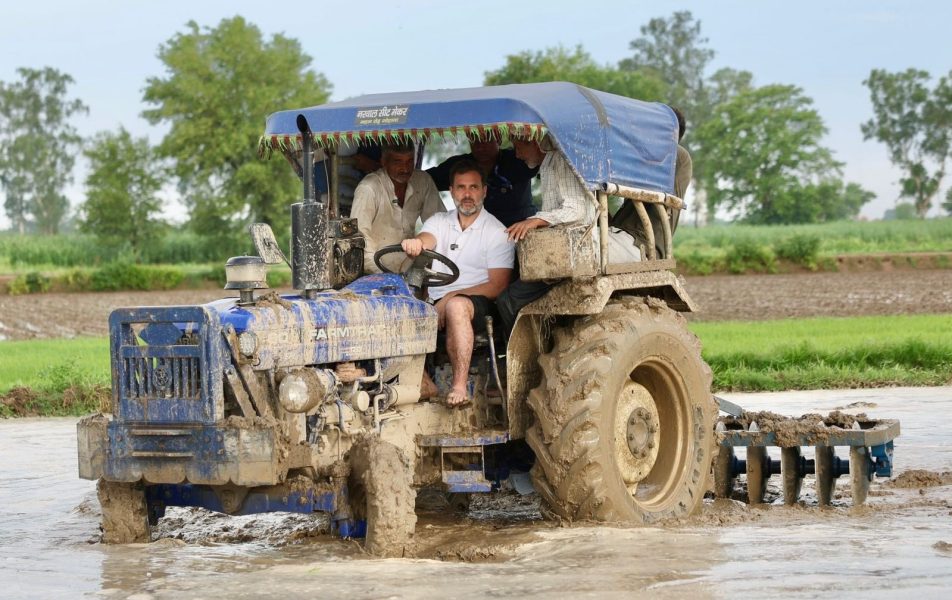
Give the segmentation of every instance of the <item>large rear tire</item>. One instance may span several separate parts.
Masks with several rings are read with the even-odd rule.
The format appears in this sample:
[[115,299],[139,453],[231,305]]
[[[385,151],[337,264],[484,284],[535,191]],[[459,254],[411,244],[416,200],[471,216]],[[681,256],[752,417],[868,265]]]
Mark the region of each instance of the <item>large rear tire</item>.
[[350,457],[351,472],[349,486],[355,519],[366,519],[367,529],[365,546],[367,551],[375,556],[388,557],[401,557],[412,555],[412,539],[416,524],[415,503],[416,492],[412,485],[412,474],[404,453],[394,445],[371,436],[353,448]]
[[101,527],[103,532],[102,541],[108,544],[120,544],[151,541],[151,535],[144,487],[139,483],[112,482],[100,479],[96,485],[102,513]]
[[717,412],[711,391],[711,370],[701,358],[699,340],[687,330],[685,319],[654,298],[626,298],[610,301],[601,314],[585,317],[554,332],[554,349],[540,358],[543,375],[540,385],[530,392],[528,403],[537,418],[527,433],[527,441],[537,456],[532,472],[533,482],[548,510],[567,520],[646,523],[688,515],[700,505],[708,485],[714,444],[714,423]]

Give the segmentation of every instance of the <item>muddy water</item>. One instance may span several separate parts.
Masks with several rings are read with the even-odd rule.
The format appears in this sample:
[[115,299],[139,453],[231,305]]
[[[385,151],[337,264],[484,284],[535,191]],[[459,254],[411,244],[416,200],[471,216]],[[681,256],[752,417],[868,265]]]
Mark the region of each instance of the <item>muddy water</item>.
[[[74,419],[0,421],[0,597],[64,598],[77,596],[155,598],[179,596],[210,598],[253,598],[268,594],[364,598],[512,596],[535,597],[627,597],[640,592],[656,597],[733,597],[752,593],[768,597],[814,597],[828,594],[851,597],[945,597],[952,584],[952,487],[894,488],[874,482],[867,508],[850,509],[847,478],[838,483],[839,497],[831,509],[817,510],[809,478],[805,483],[803,506],[751,508],[736,502],[707,503],[701,514],[685,523],[661,528],[557,527],[537,520],[531,496],[475,503],[468,514],[450,517],[440,513],[423,514],[417,529],[421,555],[433,558],[376,560],[365,557],[355,543],[335,541],[321,533],[326,525],[321,519],[275,515],[230,518],[197,511],[173,510],[157,530],[164,538],[151,544],[108,548],[97,543],[98,510],[93,484],[76,478]],[[729,395],[729,399],[753,410],[769,409],[789,415],[840,409],[903,421],[895,455],[896,474],[912,469],[952,470],[952,387]]]

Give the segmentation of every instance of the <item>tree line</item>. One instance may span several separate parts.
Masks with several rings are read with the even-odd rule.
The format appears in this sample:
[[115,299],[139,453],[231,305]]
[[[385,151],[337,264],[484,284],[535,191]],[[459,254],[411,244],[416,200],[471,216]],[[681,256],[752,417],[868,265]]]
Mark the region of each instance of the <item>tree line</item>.
[[[15,231],[57,234],[70,208],[63,191],[71,181],[76,156],[82,151],[90,166],[78,219],[81,230],[98,236],[104,243],[130,246],[133,252],[162,233],[160,189],[173,181],[188,211],[188,228],[203,236],[227,236],[254,220],[285,228],[288,205],[299,197],[298,184],[283,160],[260,161],[255,152],[265,116],[279,109],[327,102],[333,87],[325,76],[311,68],[312,61],[297,40],[278,34],[267,39],[257,27],[239,16],[205,28],[192,21],[158,48],[166,72],[146,79],[142,117],[152,124],[168,125],[168,132],[156,147],[121,128],[83,140],[72,121],[89,109],[69,92],[74,79],[52,68],[19,68],[15,82],[0,82],[0,177],[5,211]],[[710,67],[716,55],[696,18],[686,10],[648,21],[629,45],[630,55],[613,64],[599,64],[580,46],[569,49],[561,46],[509,55],[501,67],[485,72],[484,85],[565,80],[616,94],[678,106],[687,115],[688,131],[682,142],[693,155],[696,217],[709,219],[719,212],[749,224],[812,223],[852,218],[875,196],[858,183],[842,180],[842,165],[822,142],[827,127],[808,96],[798,86],[776,83],[757,86],[750,71]],[[940,193],[952,145],[952,72],[935,80],[927,72],[915,69],[895,73],[876,69],[865,80],[874,116],[861,126],[864,138],[884,144],[901,175],[900,196],[923,218]],[[952,189],[942,204],[952,214]]]

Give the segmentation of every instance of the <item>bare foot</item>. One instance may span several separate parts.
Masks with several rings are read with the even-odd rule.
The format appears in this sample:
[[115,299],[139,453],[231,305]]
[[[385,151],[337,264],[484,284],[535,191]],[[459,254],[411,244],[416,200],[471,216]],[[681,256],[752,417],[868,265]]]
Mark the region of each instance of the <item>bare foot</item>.
[[468,404],[469,400],[465,388],[453,388],[448,394],[446,398],[446,405],[450,407],[459,407]]

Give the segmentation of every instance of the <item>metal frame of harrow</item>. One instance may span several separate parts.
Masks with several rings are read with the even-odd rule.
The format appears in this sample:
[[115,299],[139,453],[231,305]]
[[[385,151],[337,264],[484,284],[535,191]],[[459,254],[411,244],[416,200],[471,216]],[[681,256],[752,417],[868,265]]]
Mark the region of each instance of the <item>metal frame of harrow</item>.
[[[746,474],[748,502],[752,504],[763,503],[767,480],[771,475],[782,474],[784,504],[793,505],[798,501],[803,478],[809,474],[815,475],[819,506],[829,506],[832,500],[836,479],[842,475],[850,474],[853,506],[865,503],[873,476],[890,477],[892,473],[893,440],[899,435],[900,429],[898,420],[871,420],[857,421],[852,430],[831,426],[821,431],[800,435],[795,445],[780,445],[774,432],[757,430],[754,422],[747,431],[736,425],[727,425],[723,419],[717,423],[716,434],[719,451],[714,467],[716,497],[726,498],[732,495],[734,479],[741,474]],[[815,459],[809,460],[802,456],[800,447],[815,446]],[[781,457],[779,461],[770,457],[767,452],[767,446],[781,447]],[[838,446],[849,447],[849,460],[838,458],[834,449]],[[740,460],[734,454],[734,447],[747,447],[747,460]]]

